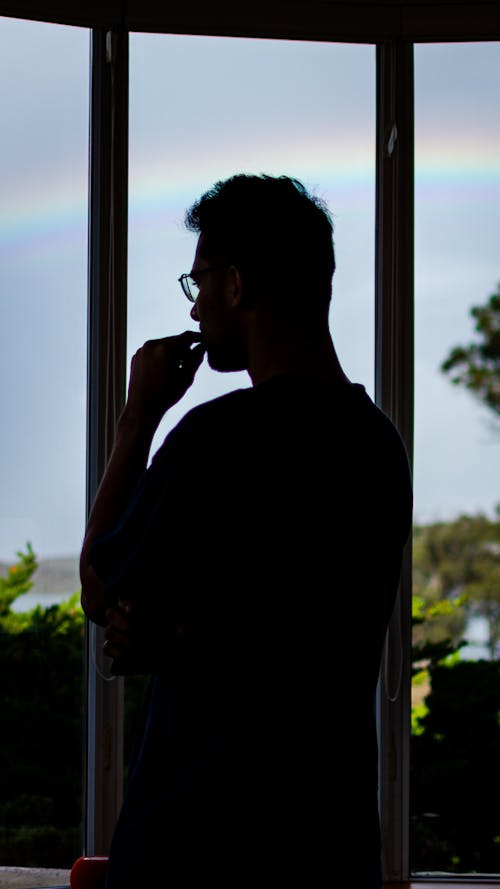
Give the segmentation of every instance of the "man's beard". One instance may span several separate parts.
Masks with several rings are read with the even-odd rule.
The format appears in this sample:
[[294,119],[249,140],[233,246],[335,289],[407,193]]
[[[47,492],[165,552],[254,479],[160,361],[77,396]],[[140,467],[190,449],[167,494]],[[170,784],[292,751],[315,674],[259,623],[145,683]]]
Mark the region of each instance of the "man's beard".
[[237,372],[247,370],[247,363],[244,355],[238,350],[225,347],[207,345],[207,360],[209,365],[213,370],[224,373],[227,372]]

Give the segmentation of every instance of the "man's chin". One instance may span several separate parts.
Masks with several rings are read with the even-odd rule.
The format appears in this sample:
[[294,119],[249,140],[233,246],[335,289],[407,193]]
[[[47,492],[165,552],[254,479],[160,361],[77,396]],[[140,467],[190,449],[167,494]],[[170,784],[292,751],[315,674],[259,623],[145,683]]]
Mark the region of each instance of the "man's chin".
[[207,348],[207,360],[210,367],[215,371],[225,373],[242,371],[246,370],[246,362],[240,357],[209,348]]

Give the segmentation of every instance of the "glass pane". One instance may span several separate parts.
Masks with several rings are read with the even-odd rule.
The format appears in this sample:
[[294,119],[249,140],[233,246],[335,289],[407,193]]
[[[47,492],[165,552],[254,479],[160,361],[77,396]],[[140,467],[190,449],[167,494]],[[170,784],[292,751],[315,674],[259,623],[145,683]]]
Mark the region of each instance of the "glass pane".
[[[184,211],[212,184],[238,172],[294,175],[328,203],[334,218],[337,268],[334,279],[331,324],[340,359],[350,379],[362,383],[373,395],[375,124],[375,55],[373,47],[258,40],[154,35],[131,35],[130,82],[130,185],[128,343],[129,359],[145,340],[197,328],[189,316],[191,305],[182,294],[177,278],[191,269],[197,239],[183,228]],[[163,420],[153,446],[154,451],[169,430],[191,406],[235,388],[251,385],[247,374],[218,374],[203,365],[190,392]],[[126,679],[129,716],[137,697],[137,685]]]
[[[83,618],[79,603],[78,555],[84,530],[86,374],[87,151],[88,147],[88,31],[1,18],[0,23],[0,106],[3,123],[0,145],[0,379],[2,496],[0,503],[0,660],[2,727],[0,734],[0,867],[49,868],[49,872],[16,872],[16,887],[68,883],[68,870],[82,851],[82,736]],[[0,875],[1,886],[10,886],[7,871]]]
[[[197,327],[189,318],[190,307],[176,279],[191,268],[197,238],[183,229],[183,213],[213,182],[239,172],[295,175],[327,202],[334,216],[337,268],[334,280],[332,323],[340,358],[349,376],[373,391],[373,338],[374,150],[375,116],[374,99],[375,60],[373,47],[256,40],[131,34],[130,121],[129,313],[128,328],[129,357],[146,339]],[[249,382],[247,375],[220,375],[203,366],[191,391],[162,424],[156,443],[190,406]]]
[[416,115],[416,403],[415,425],[414,656],[412,764],[412,872],[500,873],[500,724],[498,718],[500,694],[500,510],[500,424],[500,352],[498,334],[500,327],[500,116],[497,108],[500,85],[500,43],[418,46],[415,53]]

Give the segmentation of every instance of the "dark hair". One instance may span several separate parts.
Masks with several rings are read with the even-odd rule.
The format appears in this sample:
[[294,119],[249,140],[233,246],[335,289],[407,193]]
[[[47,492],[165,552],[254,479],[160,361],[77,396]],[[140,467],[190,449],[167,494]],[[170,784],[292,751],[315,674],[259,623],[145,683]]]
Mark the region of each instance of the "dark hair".
[[301,298],[322,307],[328,306],[331,295],[331,281],[335,266],[333,239],[333,224],[327,207],[320,199],[309,194],[301,181],[286,176],[252,175],[240,174],[215,184],[186,212],[185,221],[187,229],[204,236],[203,248],[206,258],[233,264],[239,268],[247,284],[257,284],[270,296],[278,300],[281,295],[296,302]]

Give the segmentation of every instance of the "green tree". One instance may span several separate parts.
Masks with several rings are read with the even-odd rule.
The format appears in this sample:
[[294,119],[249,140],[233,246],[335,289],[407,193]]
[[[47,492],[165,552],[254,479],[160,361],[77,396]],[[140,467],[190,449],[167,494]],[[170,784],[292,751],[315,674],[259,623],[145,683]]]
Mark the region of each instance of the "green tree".
[[[0,580],[0,699],[2,710],[2,730],[0,734],[0,862],[4,865],[62,867],[69,868],[81,853],[83,701],[83,651],[84,617],[77,591],[68,601],[44,609],[39,606],[26,612],[11,611],[13,602],[31,589],[37,565],[36,556],[28,543],[26,551],[17,553],[18,560]],[[148,676],[128,676],[125,706],[125,745],[127,757],[136,732],[144,694],[149,682]]]
[[498,417],[500,413],[500,282],[495,293],[490,296],[485,304],[472,307],[470,313],[475,321],[475,330],[479,335],[479,339],[466,345],[457,346],[453,348],[441,367],[442,372],[450,374],[452,383],[466,387]]
[[421,730],[412,739],[411,773],[412,865],[414,869],[463,873],[498,873],[500,869],[500,811],[498,805],[500,790],[500,729],[499,710],[500,688],[500,666],[497,661],[442,663],[435,662],[430,665],[430,691],[426,699],[426,711],[421,718]]
[[419,621],[414,630],[414,644],[437,643],[449,640],[455,648],[460,644],[468,618],[480,615],[488,620],[490,655],[495,658],[500,644],[500,508],[496,519],[491,519],[484,515],[462,515],[450,522],[440,522],[414,528],[414,564],[413,569],[414,613],[417,617],[425,613],[428,619]]
[[32,577],[38,565],[30,543],[27,544],[26,552],[17,552],[18,562],[8,568],[7,577],[0,577],[0,622],[11,614],[11,605],[19,596],[29,591],[33,585]]
[[414,527],[413,678],[411,784],[412,850],[413,868],[456,873],[497,872],[500,868],[500,824],[497,801],[500,790],[499,744],[500,740],[499,696],[500,692],[500,666],[496,660],[460,661],[461,639],[469,616],[480,613],[489,619],[491,656],[495,656],[499,640],[500,608],[500,512],[497,520],[481,515],[462,515],[453,521]]
[[16,599],[30,589],[37,562],[32,549],[28,544],[26,552],[18,552],[18,562],[8,569],[6,577],[0,578],[0,698],[2,710],[2,730],[0,734],[0,861],[5,865],[70,867],[81,851],[83,634],[84,620],[77,593],[67,602],[43,610],[40,606],[22,613],[13,612],[11,606]]

